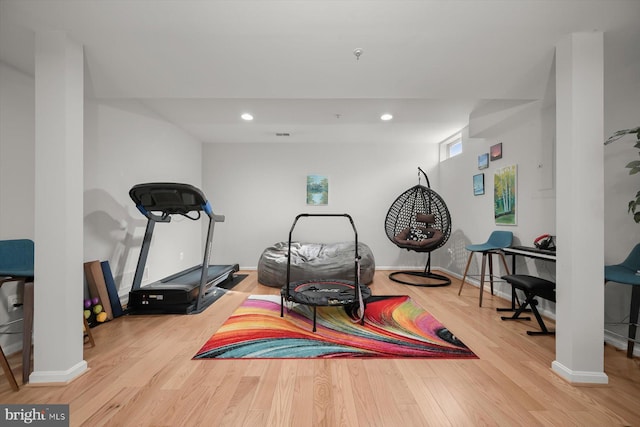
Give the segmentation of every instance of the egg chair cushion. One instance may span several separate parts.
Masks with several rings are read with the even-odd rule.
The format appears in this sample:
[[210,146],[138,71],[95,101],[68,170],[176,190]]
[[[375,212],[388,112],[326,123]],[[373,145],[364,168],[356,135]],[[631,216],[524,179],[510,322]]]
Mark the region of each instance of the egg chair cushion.
[[431,248],[439,243],[445,235],[441,231],[433,228],[419,227],[413,227],[402,230],[399,234],[394,237],[394,241],[399,247],[417,250]]
[[446,235],[440,230],[429,225],[435,224],[435,216],[432,214],[417,213],[415,222],[424,224],[424,226],[414,226],[405,228],[392,238],[395,244],[403,248],[419,251],[423,251],[431,249],[438,245]]

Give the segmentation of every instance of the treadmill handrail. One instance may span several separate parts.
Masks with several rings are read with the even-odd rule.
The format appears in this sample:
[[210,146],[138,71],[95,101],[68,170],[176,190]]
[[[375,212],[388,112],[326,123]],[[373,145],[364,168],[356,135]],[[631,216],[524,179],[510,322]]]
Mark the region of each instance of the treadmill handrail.
[[146,210],[143,206],[139,205],[136,205],[137,209],[146,217],[150,220],[152,220],[156,222],[171,222],[171,218],[169,214],[165,215],[163,212],[163,215],[157,215],[150,211]]

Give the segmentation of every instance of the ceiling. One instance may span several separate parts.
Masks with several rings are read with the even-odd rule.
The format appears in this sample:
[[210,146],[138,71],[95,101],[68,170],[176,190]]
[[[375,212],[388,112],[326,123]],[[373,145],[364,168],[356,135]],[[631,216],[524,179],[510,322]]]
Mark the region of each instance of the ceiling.
[[[0,0],[0,60],[28,74],[34,75],[34,31],[62,30],[84,46],[87,95],[110,102],[138,102],[206,143],[279,142],[349,143],[354,142],[392,143],[415,142],[438,143],[467,125],[471,112],[493,101],[521,101],[543,99],[552,85],[554,48],[560,39],[573,32],[605,31],[605,61],[637,62],[640,55],[640,0],[492,0],[354,1],[308,0],[286,1],[258,0]],[[240,113],[249,111],[256,117],[251,123],[240,120]],[[381,113],[393,113],[393,121],[380,122]],[[353,54],[356,48],[363,49],[359,59]]]

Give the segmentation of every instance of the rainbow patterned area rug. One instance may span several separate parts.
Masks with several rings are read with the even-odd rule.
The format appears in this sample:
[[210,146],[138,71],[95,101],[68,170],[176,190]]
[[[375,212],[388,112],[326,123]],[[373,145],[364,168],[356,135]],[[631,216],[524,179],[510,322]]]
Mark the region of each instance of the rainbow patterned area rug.
[[280,297],[271,295],[252,295],[243,303],[195,355],[193,359],[268,358],[391,358],[476,359],[477,356],[436,319],[406,296],[374,296],[368,301],[365,314],[365,324],[361,325],[356,316],[344,307],[317,307],[317,332],[312,332],[313,307],[297,305],[285,310],[285,316],[280,318]]

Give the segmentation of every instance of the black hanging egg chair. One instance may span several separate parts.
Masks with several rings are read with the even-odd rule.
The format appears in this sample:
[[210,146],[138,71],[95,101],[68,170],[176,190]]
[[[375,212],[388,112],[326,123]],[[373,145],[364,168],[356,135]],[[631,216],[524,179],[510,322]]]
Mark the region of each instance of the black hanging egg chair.
[[[385,227],[387,237],[398,247],[412,251],[428,253],[428,255],[424,271],[399,271],[391,273],[388,277],[393,281],[408,285],[429,287],[446,286],[452,282],[448,277],[431,272],[431,252],[445,244],[451,235],[451,217],[445,202],[436,192],[431,189],[427,175],[422,169],[418,167],[418,184],[402,193],[392,204],[386,216]],[[424,279],[417,282],[410,282],[399,278],[400,275],[412,276]],[[426,181],[426,186],[421,185],[421,173]]]

